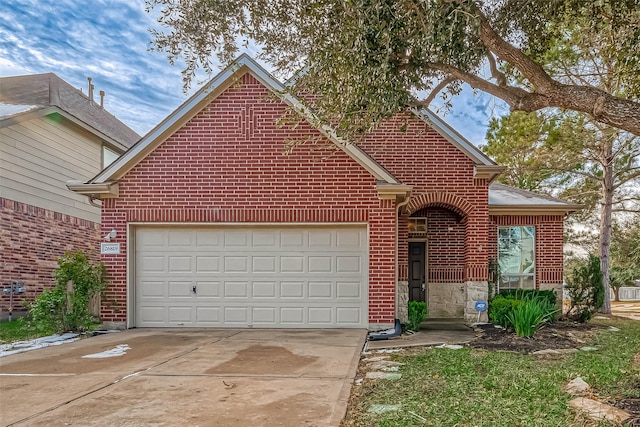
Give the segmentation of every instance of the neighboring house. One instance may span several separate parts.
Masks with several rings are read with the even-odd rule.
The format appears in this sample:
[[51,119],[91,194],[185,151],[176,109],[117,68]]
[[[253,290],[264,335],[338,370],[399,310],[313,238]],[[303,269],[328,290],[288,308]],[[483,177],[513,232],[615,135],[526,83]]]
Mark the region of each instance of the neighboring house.
[[[329,127],[314,128],[315,120],[296,98],[281,92],[285,87],[245,54],[232,66],[222,72],[110,166],[85,184],[69,184],[71,190],[103,200],[103,233],[115,229],[120,252],[104,256],[111,284],[103,297],[102,319],[111,326],[130,327],[355,327],[376,330],[392,327],[396,318],[406,320],[408,299],[428,302],[430,316],[476,319],[475,302],[488,298],[489,262],[496,259],[500,247],[503,278],[501,286],[561,289],[563,269],[563,218],[577,206],[491,182],[503,170],[431,112],[424,111],[385,122],[359,144],[344,144]],[[288,103],[309,120],[294,128],[276,125]],[[298,145],[290,154],[284,156],[285,140],[305,139],[322,141]]]
[[[69,192],[65,185],[69,179],[80,178],[85,180],[93,177],[140,138],[137,134],[80,91],[62,80],[53,73],[0,78],[0,289],[8,289],[13,281],[23,281],[25,292],[14,297],[14,308],[21,309],[23,300],[31,300],[53,284],[53,272],[57,265],[56,260],[67,250],[93,250],[96,260],[100,237],[100,206],[91,203],[87,197]],[[9,309],[9,295],[0,294],[0,310]]]

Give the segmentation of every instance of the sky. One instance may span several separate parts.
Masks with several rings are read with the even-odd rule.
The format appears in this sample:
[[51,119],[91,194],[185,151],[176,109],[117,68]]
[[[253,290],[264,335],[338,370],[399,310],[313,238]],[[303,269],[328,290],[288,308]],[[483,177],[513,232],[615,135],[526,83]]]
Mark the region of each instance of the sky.
[[[167,116],[213,76],[200,73],[186,95],[182,88],[182,64],[170,65],[164,53],[149,50],[151,35],[148,30],[152,27],[159,28],[152,13],[146,13],[144,0],[94,0],[90,1],[62,0],[51,1],[3,0],[0,7],[0,76],[9,76],[52,72],[75,87],[87,92],[87,77],[92,77],[96,95],[101,90],[106,91],[105,108],[141,135],[145,134]],[[430,107],[468,139],[476,145],[484,143],[488,121],[491,117],[506,113],[502,103],[483,93],[475,94],[466,86],[464,92],[452,100],[453,108],[447,112],[435,103]],[[247,52],[254,57],[256,52],[250,48]],[[269,70],[269,65],[259,61]]]

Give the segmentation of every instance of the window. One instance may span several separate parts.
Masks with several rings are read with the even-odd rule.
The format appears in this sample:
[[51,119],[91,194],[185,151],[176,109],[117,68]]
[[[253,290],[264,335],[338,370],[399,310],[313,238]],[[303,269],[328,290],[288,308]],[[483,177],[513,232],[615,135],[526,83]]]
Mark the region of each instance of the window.
[[103,170],[105,168],[115,161],[120,155],[119,153],[103,144],[102,149],[102,166]]
[[421,217],[410,217],[408,220],[408,233],[426,233],[427,229],[427,218]]
[[499,289],[535,289],[535,227],[531,226],[498,227],[498,261],[500,276],[499,285]]

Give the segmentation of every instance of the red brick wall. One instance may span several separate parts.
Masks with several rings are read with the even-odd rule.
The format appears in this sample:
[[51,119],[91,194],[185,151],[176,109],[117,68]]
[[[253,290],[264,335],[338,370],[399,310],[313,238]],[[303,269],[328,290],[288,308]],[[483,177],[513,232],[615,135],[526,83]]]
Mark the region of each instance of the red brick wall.
[[[464,275],[465,280],[487,280],[488,250],[488,180],[474,178],[474,164],[465,154],[428,126],[424,122],[413,116],[399,116],[382,125],[363,141],[359,145],[402,182],[413,186],[412,199],[421,201],[414,210],[429,206],[443,207],[466,214],[465,270]],[[400,217],[399,240],[399,280],[406,280],[407,275],[408,249],[406,226],[406,214]]]
[[126,317],[126,255],[125,240],[126,222],[368,222],[370,251],[369,279],[369,320],[373,323],[392,323],[395,317],[395,268],[394,264],[395,210],[392,201],[379,201],[373,177],[345,153],[325,150],[323,145],[308,144],[299,146],[290,155],[283,155],[286,140],[291,137],[320,136],[317,130],[304,123],[295,130],[274,125],[284,110],[284,104],[272,101],[267,89],[250,75],[245,75],[239,83],[223,93],[123,177],[119,186],[120,198],[105,200],[103,211],[103,230],[118,230],[118,236],[114,241],[123,243],[121,254],[104,257],[112,284],[107,291],[102,313],[103,321],[124,321]]
[[490,249],[490,256],[497,259],[497,232],[498,226],[535,226],[536,264],[536,288],[541,284],[560,284],[563,280],[563,243],[564,217],[561,215],[551,215],[533,216],[524,215],[520,216],[490,216],[490,223],[491,224],[489,237]]
[[[57,266],[57,259],[67,251],[83,250],[93,254],[97,261],[100,238],[99,224],[67,215],[0,197],[0,289],[9,286],[12,280],[21,280],[25,282],[26,292],[14,298],[14,310],[23,309],[23,300],[31,301],[44,290],[54,285],[53,272]],[[0,295],[0,309],[7,310],[9,306],[9,295]]]

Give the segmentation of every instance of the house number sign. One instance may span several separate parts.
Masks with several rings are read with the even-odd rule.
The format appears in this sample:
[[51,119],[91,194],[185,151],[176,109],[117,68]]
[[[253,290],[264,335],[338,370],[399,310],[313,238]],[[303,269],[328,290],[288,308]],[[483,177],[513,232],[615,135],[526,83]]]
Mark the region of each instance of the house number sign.
[[487,305],[486,301],[482,300],[478,300],[475,304],[475,309],[479,312],[483,312],[487,310]]
[[120,254],[120,243],[101,243],[101,254]]

